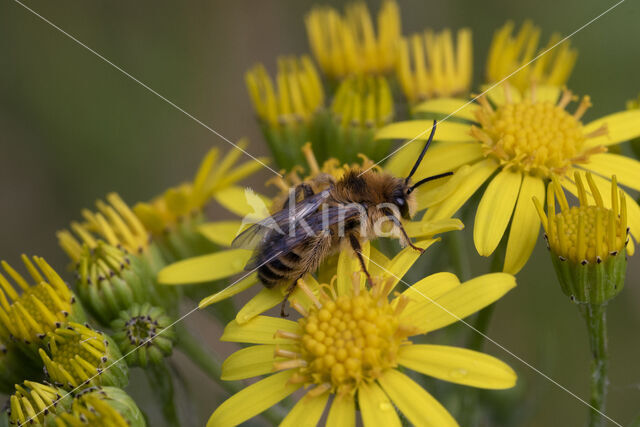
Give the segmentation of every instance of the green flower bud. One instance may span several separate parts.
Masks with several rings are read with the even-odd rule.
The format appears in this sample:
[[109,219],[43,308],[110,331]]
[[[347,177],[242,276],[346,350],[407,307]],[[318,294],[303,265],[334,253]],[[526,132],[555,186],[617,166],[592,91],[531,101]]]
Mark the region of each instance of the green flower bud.
[[98,241],[95,248],[91,249],[85,245],[77,264],[77,283],[78,295],[88,308],[93,316],[103,325],[107,325],[119,315],[120,311],[125,310],[134,304],[149,300],[154,292],[153,277],[149,275],[141,265],[137,257],[129,255],[122,250],[112,246],[102,241]]
[[173,320],[164,313],[162,308],[154,307],[149,304],[135,305],[125,311],[121,312],[119,318],[112,322],[111,327],[114,331],[113,337],[129,366],[139,366],[144,368],[149,364],[156,364],[161,363],[163,359],[171,354],[175,337],[175,331],[171,325]]
[[87,326],[71,322],[66,328],[60,328],[48,334],[48,352],[40,348],[40,355],[45,365],[48,375],[53,382],[62,386],[72,388],[89,385],[99,385],[125,387],[128,383],[128,367],[114,341],[104,333],[94,330]]
[[[570,207],[559,184],[556,180],[549,184],[547,195],[547,214],[545,215],[539,200],[534,200],[546,231],[545,237],[552,256],[552,261],[563,292],[575,302],[581,304],[602,305],[617,295],[623,289],[626,272],[626,246],[629,241],[625,194],[617,188],[616,176],[612,176],[611,201],[612,208],[605,208],[601,195],[590,173],[585,174],[595,204],[589,204],[586,191],[580,174],[576,171],[575,178],[580,202],[579,206]],[[555,211],[556,197],[561,208],[560,212]]]

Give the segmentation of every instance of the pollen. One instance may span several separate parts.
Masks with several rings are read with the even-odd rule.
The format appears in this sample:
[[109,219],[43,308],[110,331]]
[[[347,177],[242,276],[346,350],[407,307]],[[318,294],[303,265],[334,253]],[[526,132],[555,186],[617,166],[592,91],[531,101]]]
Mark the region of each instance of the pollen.
[[[545,177],[566,172],[572,164],[587,162],[589,155],[604,151],[602,147],[587,150],[583,149],[587,138],[597,134],[584,134],[580,118],[591,105],[589,96],[583,97],[575,112],[571,115],[565,108],[572,98],[572,93],[566,90],[557,104],[547,101],[536,102],[534,86],[531,97],[518,102],[511,102],[512,93],[508,84],[504,86],[506,103],[494,109],[484,97],[479,97],[480,107],[475,113],[481,127],[472,126],[472,134],[482,142],[485,155],[498,159],[504,166],[516,169],[536,176]],[[606,131],[606,127],[598,130],[597,136]]]
[[[374,284],[370,290],[359,290],[359,281],[354,280],[354,292],[350,295],[332,296],[322,293],[316,304],[306,311],[301,311],[306,315],[298,321],[304,332],[299,340],[300,348],[298,353],[287,351],[276,351],[278,355],[292,359],[276,363],[276,368],[298,367],[298,374],[294,378],[309,384],[315,384],[317,394],[329,390],[333,393],[342,394],[353,393],[361,383],[375,380],[384,370],[397,366],[397,358],[400,347],[407,342],[406,338],[414,332],[412,327],[400,323],[398,313],[404,308],[404,304],[393,305],[388,302],[386,289],[391,288],[388,283],[374,279]],[[303,282],[298,284],[307,289],[308,296],[313,296]]]
[[[611,208],[605,207],[600,193],[590,173],[586,174],[588,189],[596,204],[588,204],[587,190],[584,186],[580,175],[577,171],[574,176],[578,190],[580,205],[570,207],[556,178],[549,184],[547,205],[548,213],[544,215],[540,201],[534,200],[546,231],[546,236],[550,250],[559,256],[562,261],[568,261],[585,265],[592,263],[600,263],[612,256],[616,256],[625,248],[628,238],[626,203],[624,193],[618,190],[615,175],[612,180],[611,197]],[[561,212],[555,212],[556,197],[561,208]]]

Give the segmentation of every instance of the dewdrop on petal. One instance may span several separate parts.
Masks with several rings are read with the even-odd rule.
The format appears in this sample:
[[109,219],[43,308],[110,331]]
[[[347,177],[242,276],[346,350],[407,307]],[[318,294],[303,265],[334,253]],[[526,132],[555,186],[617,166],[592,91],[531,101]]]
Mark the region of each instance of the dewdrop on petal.
[[[626,246],[629,242],[629,229],[627,225],[626,199],[624,193],[618,189],[615,174],[611,182],[611,208],[606,208],[601,194],[590,173],[586,173],[588,188],[583,185],[583,176],[578,171],[574,175],[580,205],[570,207],[558,181],[554,179],[549,185],[547,191],[547,211],[546,215],[539,200],[533,198],[545,230],[545,237],[552,256],[552,260],[563,291],[567,295],[575,302],[600,305],[605,303],[617,295],[623,288],[625,279],[627,258]],[[556,198],[561,210],[556,212]],[[595,203],[588,203],[591,198]]]

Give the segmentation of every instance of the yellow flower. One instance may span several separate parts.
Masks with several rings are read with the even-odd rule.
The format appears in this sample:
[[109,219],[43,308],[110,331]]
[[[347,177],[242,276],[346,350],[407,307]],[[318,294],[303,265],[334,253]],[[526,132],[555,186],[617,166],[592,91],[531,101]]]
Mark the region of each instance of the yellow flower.
[[[465,100],[430,100],[416,107],[418,111],[446,114],[455,112],[454,116],[473,122],[469,124],[446,121],[439,124],[436,139],[442,141],[431,149],[419,169],[430,174],[453,171],[460,175],[456,191],[426,212],[425,219],[450,218],[486,180],[490,181],[477,209],[474,227],[474,242],[479,253],[486,257],[493,253],[511,221],[503,270],[515,274],[524,266],[532,251],[538,235],[540,221],[531,200],[534,196],[544,201],[545,181],[555,177],[565,189],[577,196],[577,189],[573,177],[575,170],[589,170],[594,172],[593,180],[604,197],[604,206],[610,208],[610,176],[616,174],[620,183],[635,190],[640,190],[640,162],[620,155],[606,153],[607,147],[640,136],[640,110],[618,112],[583,125],[580,119],[590,105],[590,97],[584,97],[572,115],[565,109],[572,99],[571,92],[554,87],[533,87],[523,94],[506,84],[479,98],[478,103],[469,103]],[[379,131],[377,138],[423,138],[433,124],[425,119],[392,124]],[[390,160],[386,167],[398,174],[404,173],[421,148],[418,142],[407,146]],[[640,207],[628,196],[628,222],[633,236],[640,236]],[[631,244],[627,250],[632,254],[634,248]]]
[[451,31],[446,29],[439,33],[435,33],[431,30],[427,30],[422,34],[414,34],[408,39],[402,38],[400,43],[396,74],[406,98],[411,105],[429,98],[442,98],[468,95],[472,81],[472,34],[470,28],[459,29],[457,36],[457,41],[454,47]]
[[77,323],[70,322],[68,326],[48,333],[48,346],[49,354],[40,347],[39,352],[50,378],[56,383],[65,387],[74,388],[90,384],[95,385],[111,385],[124,388],[128,382],[128,369],[117,346],[112,339],[103,333]]
[[273,81],[262,64],[258,64],[246,73],[245,78],[247,87],[257,116],[268,126],[276,127],[292,123],[301,123],[309,121],[312,117],[324,104],[324,92],[320,78],[310,58],[306,55],[298,59],[294,57],[278,57],[278,71],[276,77],[277,91],[274,87]]
[[522,67],[518,72],[509,77],[508,81],[520,90],[524,90],[533,83],[562,87],[566,83],[574,67],[577,56],[576,50],[571,48],[568,40],[550,50],[530,65],[526,65],[538,55],[549,49],[561,40],[561,36],[557,33],[552,35],[545,49],[538,49],[541,30],[530,21],[525,21],[517,35],[513,36],[514,23],[510,21],[495,32],[490,48],[487,60],[486,75],[487,83],[494,83],[502,80]]
[[26,255],[22,255],[22,259],[34,283],[32,284],[3,260],[2,266],[6,272],[15,282],[22,291],[20,295],[0,272],[0,285],[4,292],[0,292],[0,329],[5,337],[11,336],[23,341],[28,344],[40,341],[48,333],[70,320],[84,322],[85,318],[84,312],[71,291],[57,273],[41,257],[33,257],[34,264]]
[[344,17],[332,7],[315,7],[306,17],[305,22],[312,53],[323,71],[329,78],[339,80],[349,75],[366,73],[377,74],[390,72],[395,65],[397,56],[396,48],[401,34],[401,27],[399,10],[395,1],[385,0],[382,5],[377,18],[377,35],[369,12],[364,2],[350,3],[346,8]]
[[51,385],[38,383],[33,381],[24,381],[24,384],[15,384],[15,392],[10,398],[10,423],[16,425],[53,425],[61,427],[81,427],[86,425],[120,427],[142,427],[146,425],[143,415],[133,400],[124,391],[114,387],[95,387],[89,388],[73,395],[64,390]]
[[[206,204],[213,198],[226,207],[233,203],[233,196],[240,188],[236,186],[237,182],[252,174],[264,166],[258,161],[266,162],[266,159],[252,160],[236,166],[238,159],[243,153],[237,149],[232,149],[221,159],[219,149],[214,148],[210,150],[204,158],[193,180],[169,189],[162,195],[155,198],[149,203],[141,202],[136,204],[133,210],[144,226],[156,237],[173,230],[182,223],[200,215]],[[237,145],[242,149],[246,148],[248,142],[240,141]]]
[[329,285],[320,285],[310,276],[299,282],[299,297],[291,305],[302,315],[298,322],[261,315],[244,324],[234,321],[228,324],[221,340],[253,344],[234,353],[223,363],[223,380],[236,380],[272,374],[239,392],[220,405],[209,419],[208,426],[232,426],[248,420],[303,387],[307,390],[283,421],[282,426],[317,425],[332,395],[326,425],[356,426],[356,404],[364,425],[401,425],[396,408],[414,425],[456,426],[455,420],[431,395],[400,369],[408,369],[450,382],[488,389],[505,389],[515,386],[516,376],[510,367],[491,356],[458,347],[413,343],[409,338],[442,328],[474,313],[498,299],[515,286],[514,277],[503,272],[485,275],[461,284],[452,273],[438,273],[425,278],[392,297],[393,290],[408,267],[406,261],[389,260],[366,245],[368,268],[375,276],[372,288],[366,288],[359,264],[346,252],[341,253],[335,280]]
[[[245,249],[230,249],[181,261],[165,267],[158,275],[158,282],[167,285],[177,285],[208,282],[225,278],[242,272],[252,252]],[[320,168],[309,143],[303,149],[310,171],[307,176],[300,177],[299,172],[302,168],[295,168],[283,178],[276,177],[269,182],[276,186],[281,193],[266,205],[281,206],[288,194],[290,188],[322,173],[329,174],[338,180],[351,169],[365,170],[374,166],[372,161],[361,155],[361,164],[342,164],[336,159],[329,159]],[[463,224],[458,219],[443,218],[432,221],[422,219],[405,223],[404,227],[410,237],[417,239],[429,239],[435,235],[449,231],[463,229]],[[240,322],[244,322],[281,302],[284,297],[284,289],[279,288],[263,289],[239,312],[237,318]],[[455,180],[445,179],[440,183],[430,183],[419,188],[416,198],[418,212],[446,198],[454,189],[459,178],[455,176]],[[217,223],[202,226],[201,230],[204,235],[219,242],[229,245],[243,225],[238,221],[234,223],[228,221],[223,228]],[[230,297],[258,283],[257,274],[251,274],[231,286],[204,299],[200,303],[201,308]],[[409,248],[397,256],[414,256],[412,263],[416,260],[419,253]],[[244,197],[239,195],[238,204],[248,207]],[[252,209],[244,211],[245,215],[252,214]],[[325,264],[332,264],[328,260]]]
[[[610,193],[610,208],[605,208],[602,196],[590,171],[585,174],[589,192],[585,187],[580,173],[575,172],[574,178],[577,188],[580,205],[570,207],[560,184],[554,177],[547,190],[547,215],[538,199],[533,198],[545,231],[545,238],[552,255],[552,260],[564,293],[576,303],[602,305],[617,295],[624,286],[626,271],[626,247],[629,241],[629,229],[627,225],[627,204],[625,194],[618,189],[616,175],[612,177]],[[556,198],[561,209],[556,212]]]

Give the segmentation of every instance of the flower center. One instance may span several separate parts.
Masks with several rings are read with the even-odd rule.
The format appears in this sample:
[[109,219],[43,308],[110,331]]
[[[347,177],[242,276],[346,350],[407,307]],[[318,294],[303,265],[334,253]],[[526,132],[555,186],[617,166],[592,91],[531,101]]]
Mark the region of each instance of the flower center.
[[323,302],[312,307],[299,322],[304,332],[300,339],[300,353],[298,357],[299,377],[304,382],[318,385],[319,392],[328,391],[340,394],[353,393],[361,383],[373,380],[387,369],[395,367],[399,348],[414,330],[398,322],[398,311],[405,307],[402,303],[400,308],[390,304],[381,283],[371,289],[346,296],[332,297],[322,294],[321,298]]
[[[554,173],[562,175],[572,164],[585,162],[590,154],[603,151],[601,147],[583,151],[586,139],[597,134],[584,135],[580,119],[591,104],[588,95],[583,98],[574,114],[570,114],[564,109],[571,100],[573,95],[566,90],[557,105],[549,101],[535,102],[535,94],[531,98],[515,103],[510,102],[511,95],[509,87],[505,86],[506,103],[494,109],[483,97],[479,98],[481,108],[475,113],[481,127],[472,126],[472,134],[482,142],[485,154],[497,158],[501,164],[535,175],[547,177]],[[598,130],[597,135],[607,131],[603,128]]]

